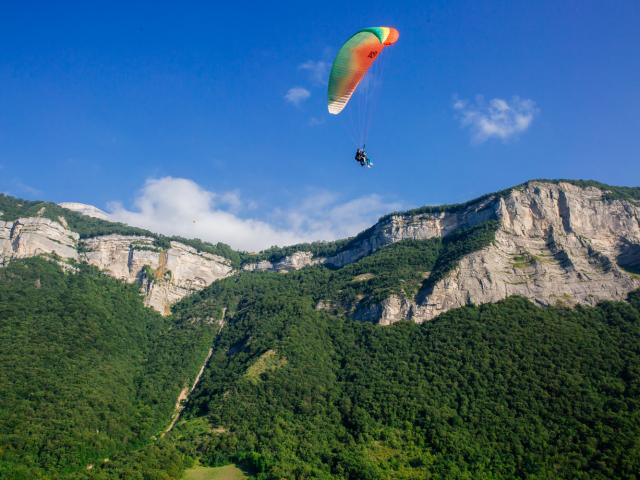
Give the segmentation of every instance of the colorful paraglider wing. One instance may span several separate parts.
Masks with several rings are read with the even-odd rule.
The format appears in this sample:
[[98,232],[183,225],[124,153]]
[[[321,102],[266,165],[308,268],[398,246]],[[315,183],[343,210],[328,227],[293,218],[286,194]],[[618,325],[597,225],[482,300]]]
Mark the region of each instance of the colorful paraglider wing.
[[328,89],[328,109],[331,114],[339,114],[349,101],[356,88],[385,46],[391,45],[398,40],[399,32],[393,27],[370,27],[355,33],[340,49],[334,61],[330,75]]

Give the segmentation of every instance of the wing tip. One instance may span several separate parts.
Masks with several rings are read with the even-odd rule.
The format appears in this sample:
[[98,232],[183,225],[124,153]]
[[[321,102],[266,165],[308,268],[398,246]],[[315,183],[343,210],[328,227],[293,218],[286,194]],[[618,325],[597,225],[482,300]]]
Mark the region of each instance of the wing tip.
[[392,27],[385,27],[388,31],[388,33],[386,39],[385,37],[384,45],[388,46],[392,45],[398,41],[399,37],[399,32],[396,28]]

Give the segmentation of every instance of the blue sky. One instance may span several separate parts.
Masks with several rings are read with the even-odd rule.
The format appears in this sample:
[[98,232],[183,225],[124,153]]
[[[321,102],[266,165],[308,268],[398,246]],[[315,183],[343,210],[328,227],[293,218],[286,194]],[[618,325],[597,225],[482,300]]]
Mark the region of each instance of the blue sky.
[[[590,178],[613,184],[640,185],[640,54],[640,3],[636,1],[582,1],[298,2],[164,2],[2,2],[0,18],[0,191],[27,198],[85,202],[115,212],[121,219],[162,230],[229,242],[243,248],[349,234],[389,209],[461,201],[533,178]],[[385,73],[367,143],[376,168],[364,171],[352,159],[355,147],[342,119],[327,115],[323,68],[351,32],[368,25],[394,25],[401,31],[400,41],[385,53]],[[293,87],[305,92],[297,105],[284,98]],[[195,216],[181,227],[180,217]],[[264,235],[264,240],[252,242],[247,239]]]

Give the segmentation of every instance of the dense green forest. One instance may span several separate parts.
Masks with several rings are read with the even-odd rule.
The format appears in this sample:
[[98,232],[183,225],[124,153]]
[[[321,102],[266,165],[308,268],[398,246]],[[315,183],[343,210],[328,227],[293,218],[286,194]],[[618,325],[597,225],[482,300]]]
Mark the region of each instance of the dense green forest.
[[[212,465],[238,463],[258,479],[587,478],[632,478],[640,468],[640,294],[631,295],[629,302],[608,302],[594,308],[540,308],[519,297],[495,304],[455,310],[421,326],[405,321],[387,328],[348,319],[343,312],[316,308],[321,298],[343,301],[397,289],[414,292],[425,286],[419,272],[443,268],[466,250],[491,239],[491,224],[439,241],[399,242],[338,271],[315,266],[285,275],[273,273],[244,273],[219,282],[176,305],[173,316],[166,319],[143,307],[135,289],[79,264],[76,272],[65,273],[53,263],[37,259],[17,261],[0,271],[0,343],[9,347],[0,350],[0,477],[14,479],[179,479],[184,468],[195,460]],[[162,439],[159,434],[168,423],[178,391],[189,384],[213,341],[214,354],[176,429]],[[216,337],[223,308],[227,325]]]
[[640,468],[640,296],[632,295],[630,303],[605,303],[596,308],[539,308],[522,298],[511,298],[498,304],[458,309],[422,326],[407,322],[385,327],[356,322],[315,309],[314,286],[319,282],[308,273],[247,275],[224,280],[201,294],[198,302],[184,302],[177,310],[177,316],[199,315],[224,305],[236,305],[227,315],[229,323],[216,341],[216,350],[202,382],[189,403],[187,418],[173,437],[183,451],[210,464],[239,463],[256,472],[256,478],[392,479],[453,478],[633,478]]
[[0,440],[0,478],[14,479],[59,478],[83,478],[77,472],[101,471],[101,464],[123,464],[124,454],[143,447],[166,426],[179,391],[194,377],[218,329],[204,323],[184,324],[164,318],[144,306],[136,288],[110,278],[85,265],[76,265],[76,273],[64,273],[55,263],[36,259],[16,261],[0,271]]

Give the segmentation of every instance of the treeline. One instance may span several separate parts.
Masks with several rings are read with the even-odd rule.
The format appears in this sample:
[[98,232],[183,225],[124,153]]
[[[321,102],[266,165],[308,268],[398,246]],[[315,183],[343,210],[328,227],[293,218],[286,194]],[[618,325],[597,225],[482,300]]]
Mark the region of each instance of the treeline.
[[466,202],[454,204],[432,205],[424,206],[409,210],[398,212],[394,212],[383,216],[380,220],[386,219],[394,215],[399,215],[408,216],[422,214],[452,213],[464,211],[466,209],[475,204],[505,197],[514,190],[522,189],[533,182],[539,182],[557,184],[561,182],[572,184],[581,188],[594,187],[603,191],[605,200],[615,200],[640,201],[640,187],[611,186],[594,180],[552,179],[535,179],[492,193],[486,194]]

